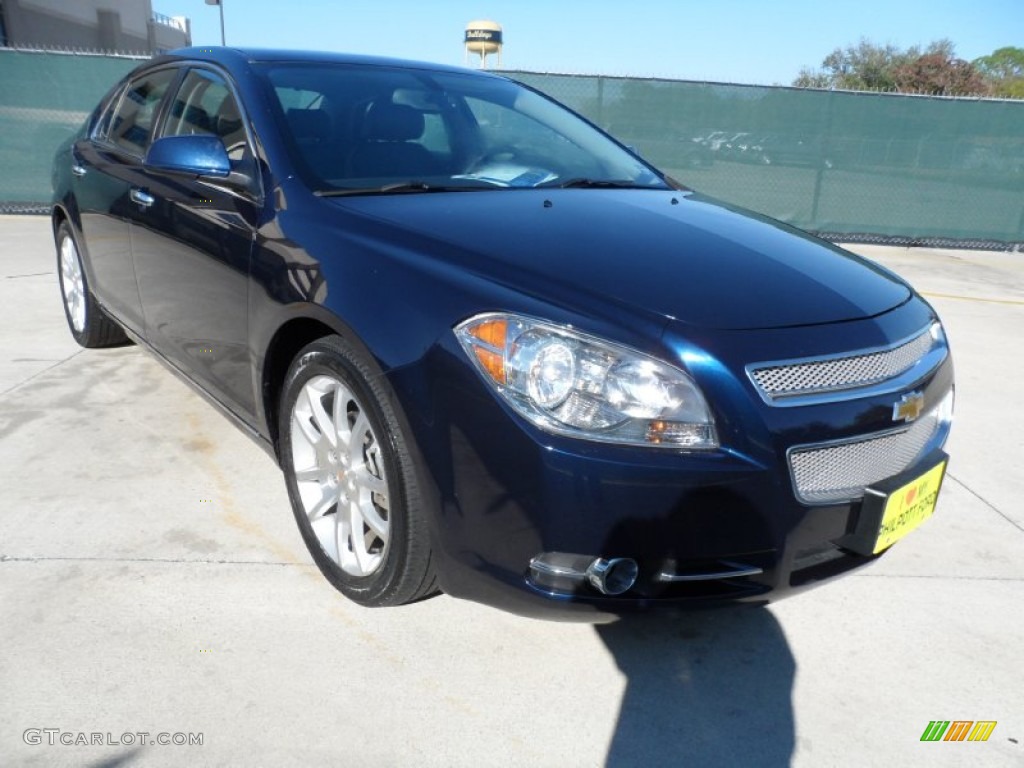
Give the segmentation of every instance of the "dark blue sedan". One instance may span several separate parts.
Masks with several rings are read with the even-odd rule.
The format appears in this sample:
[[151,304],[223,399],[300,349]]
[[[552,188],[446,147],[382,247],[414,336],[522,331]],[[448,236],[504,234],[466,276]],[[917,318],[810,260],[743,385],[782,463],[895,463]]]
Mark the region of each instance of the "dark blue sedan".
[[764,601],[870,562],[933,514],[947,461],[942,449],[952,420],[953,368],[942,327],[929,304],[891,273],[804,233],[687,190],[578,116],[537,92],[498,76],[424,64],[343,55],[188,48],[147,62],[114,87],[55,160],[53,221],[64,307],[72,335],[85,348],[138,342],[194,386],[280,463],[301,534],[321,571],[344,595],[367,606],[405,604],[441,590],[529,615],[608,617],[630,609],[731,600]]

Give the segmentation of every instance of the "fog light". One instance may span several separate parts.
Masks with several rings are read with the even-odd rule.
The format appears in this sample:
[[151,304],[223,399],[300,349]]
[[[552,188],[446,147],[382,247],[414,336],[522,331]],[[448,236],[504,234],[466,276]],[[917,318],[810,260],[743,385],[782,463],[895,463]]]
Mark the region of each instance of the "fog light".
[[531,560],[529,567],[529,579],[535,586],[552,591],[573,595],[585,583],[587,570],[594,559],[593,556],[558,552],[549,552],[538,555]]
[[557,552],[547,552],[536,556],[530,561],[528,581],[536,587],[568,595],[577,594],[583,586],[587,585],[604,595],[615,596],[623,594],[633,587],[638,577],[639,570],[637,562],[630,558],[596,558],[591,555],[585,555]]

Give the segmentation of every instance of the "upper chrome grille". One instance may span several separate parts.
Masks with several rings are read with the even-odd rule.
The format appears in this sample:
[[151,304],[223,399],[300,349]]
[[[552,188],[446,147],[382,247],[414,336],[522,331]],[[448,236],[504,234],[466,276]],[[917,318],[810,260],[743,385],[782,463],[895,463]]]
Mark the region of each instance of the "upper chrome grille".
[[937,407],[907,428],[870,435],[844,442],[794,448],[790,451],[789,461],[797,497],[805,503],[818,504],[846,501],[862,497],[866,487],[899,473],[911,466],[932,443],[942,425],[940,414],[942,407]]
[[787,398],[863,388],[898,377],[916,366],[936,344],[929,327],[911,339],[892,348],[824,359],[761,364],[749,367],[749,375],[763,397],[770,402]]

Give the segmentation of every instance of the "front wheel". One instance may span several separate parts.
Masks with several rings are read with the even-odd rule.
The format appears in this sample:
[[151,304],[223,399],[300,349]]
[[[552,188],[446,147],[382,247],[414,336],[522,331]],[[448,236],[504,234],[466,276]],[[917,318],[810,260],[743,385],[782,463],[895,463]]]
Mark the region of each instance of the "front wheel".
[[435,591],[428,534],[423,516],[415,468],[385,383],[369,362],[336,335],[313,342],[298,355],[287,374],[281,401],[279,429],[281,461],[295,517],[305,542],[318,567],[337,589],[354,601],[367,606],[397,605],[414,601]]

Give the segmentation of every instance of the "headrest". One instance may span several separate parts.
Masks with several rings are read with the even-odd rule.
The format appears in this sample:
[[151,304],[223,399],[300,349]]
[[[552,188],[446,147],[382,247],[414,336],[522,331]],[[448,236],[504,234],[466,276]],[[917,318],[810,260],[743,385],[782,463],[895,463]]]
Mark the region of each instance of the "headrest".
[[286,116],[294,138],[298,140],[305,139],[327,139],[330,134],[330,118],[326,111],[321,109],[306,109],[294,108],[288,110]]
[[363,129],[363,137],[370,140],[387,141],[405,141],[417,139],[423,134],[425,124],[423,113],[411,107],[383,102],[379,102],[372,105],[367,112]]
[[212,130],[212,122],[209,115],[205,109],[200,106],[190,105],[183,110],[183,120],[192,132],[208,132]]
[[242,128],[242,119],[234,98],[228,93],[224,98],[219,106],[216,116],[216,130],[218,135],[222,137],[230,136]]

